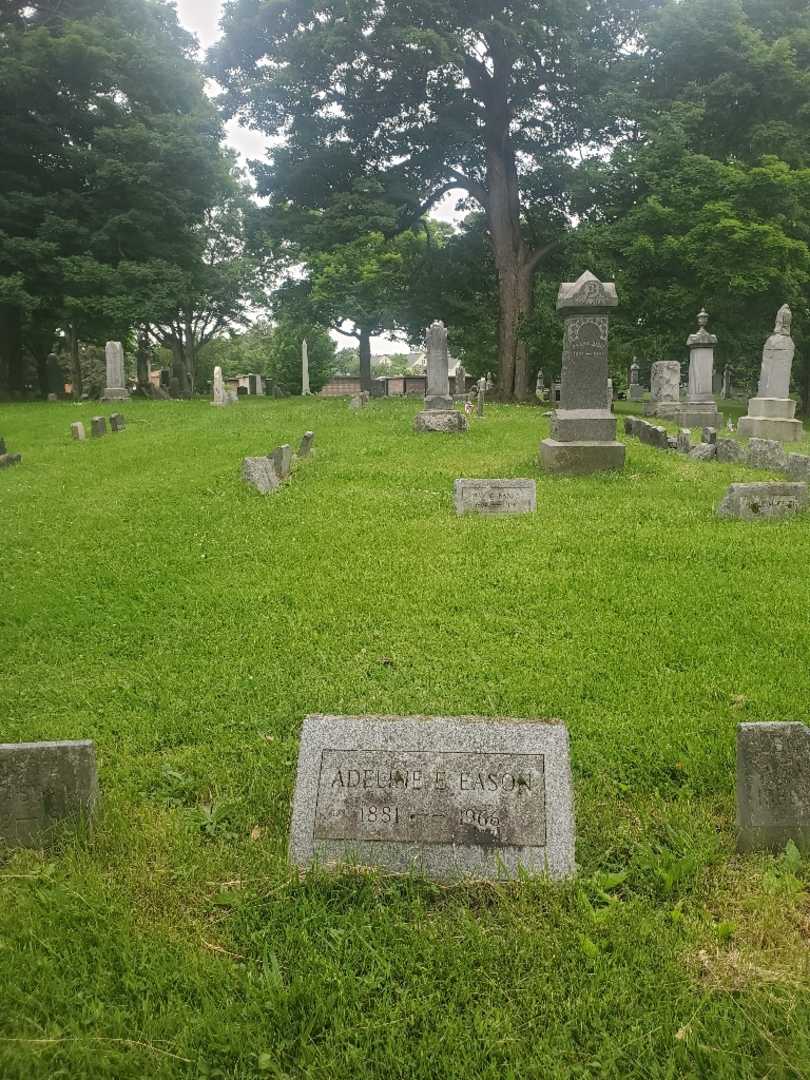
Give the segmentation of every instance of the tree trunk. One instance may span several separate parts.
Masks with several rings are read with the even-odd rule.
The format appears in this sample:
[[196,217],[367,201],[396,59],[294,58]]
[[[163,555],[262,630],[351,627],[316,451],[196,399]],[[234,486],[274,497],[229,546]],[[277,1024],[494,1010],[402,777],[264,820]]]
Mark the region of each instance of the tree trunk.
[[361,389],[370,392],[372,388],[371,369],[371,336],[369,330],[361,328],[359,340],[359,358]]
[[806,350],[801,350],[802,360],[799,376],[799,416],[805,419],[810,415],[810,358],[806,356]]
[[487,214],[498,278],[499,308],[498,353],[498,396],[505,400],[529,400],[528,356],[525,343],[520,340],[521,323],[530,310],[534,265],[523,241],[520,213],[519,183],[515,155],[509,132],[510,116],[505,92],[499,92],[500,83],[493,79],[487,103],[486,138],[487,146]]
[[77,331],[75,324],[71,324],[69,331],[69,338],[71,361],[71,378],[73,389],[73,397],[77,402],[81,399],[83,391],[82,375],[79,351],[79,343]]
[[186,318],[184,327],[185,335],[185,348],[186,374],[189,391],[192,395],[195,391],[196,377],[196,345],[191,314],[190,312]]
[[19,307],[3,303],[0,307],[0,393],[18,394],[24,390],[24,369],[22,349],[22,316]]
[[172,380],[176,382],[176,392],[178,397],[184,398],[189,396],[189,388],[186,357],[183,342],[175,337],[171,341],[172,361]]
[[139,392],[145,395],[149,394],[151,389],[149,375],[149,346],[148,339],[145,333],[140,333],[138,339],[138,343],[136,355],[136,376],[137,388]]

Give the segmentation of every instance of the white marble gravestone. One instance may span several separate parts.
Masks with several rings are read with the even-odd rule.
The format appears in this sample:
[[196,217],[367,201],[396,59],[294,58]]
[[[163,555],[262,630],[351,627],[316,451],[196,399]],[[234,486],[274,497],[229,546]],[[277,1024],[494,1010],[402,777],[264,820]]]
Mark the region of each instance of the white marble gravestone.
[[105,350],[106,372],[106,387],[101,397],[101,401],[124,401],[129,400],[129,393],[126,387],[123,346],[121,342],[110,341],[106,343]]
[[750,399],[748,405],[748,414],[739,421],[738,432],[745,437],[754,437],[774,439],[784,442],[799,441],[803,436],[803,425],[795,418],[796,402],[789,397],[792,363],[795,351],[795,347],[791,334],[791,310],[785,305],[778,311],[774,332],[767,340],[763,349],[760,378],[757,397]]

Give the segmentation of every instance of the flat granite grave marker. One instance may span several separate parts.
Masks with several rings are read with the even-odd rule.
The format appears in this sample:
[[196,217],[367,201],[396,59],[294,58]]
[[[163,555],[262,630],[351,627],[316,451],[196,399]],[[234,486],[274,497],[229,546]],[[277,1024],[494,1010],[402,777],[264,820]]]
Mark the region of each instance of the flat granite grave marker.
[[457,514],[462,515],[469,513],[491,514],[522,514],[536,512],[536,481],[529,479],[457,479],[454,484],[454,502]]
[[97,798],[97,781],[95,747],[91,741],[0,744],[0,844],[11,846],[35,846],[45,838],[48,831],[63,820],[92,814]]
[[749,521],[763,519],[776,519],[797,513],[806,508],[808,503],[808,484],[799,482],[766,482],[762,483],[738,483],[730,485],[723,500],[716,509],[717,516],[725,518],[736,518]]
[[521,870],[554,878],[570,877],[575,873],[573,796],[567,729],[559,723],[467,717],[355,717],[314,715],[306,717],[302,729],[289,844],[289,861],[300,866],[370,866],[396,873],[418,872],[437,880],[515,878]]
[[740,723],[737,730],[736,786],[737,808],[737,849],[742,852],[760,850],[782,850],[791,839],[803,850],[810,850],[810,728],[801,723]]

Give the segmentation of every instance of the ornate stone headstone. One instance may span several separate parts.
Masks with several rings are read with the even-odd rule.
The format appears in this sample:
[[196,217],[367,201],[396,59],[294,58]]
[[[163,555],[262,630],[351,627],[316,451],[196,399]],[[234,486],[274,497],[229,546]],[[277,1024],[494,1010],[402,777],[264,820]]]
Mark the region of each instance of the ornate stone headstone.
[[618,305],[615,284],[601,282],[587,270],[575,283],[562,283],[558,294],[557,312],[566,321],[562,365],[560,408],[552,414],[550,438],[540,444],[540,462],[547,471],[574,474],[584,474],[602,470],[624,468],[625,445],[616,440],[616,420],[606,403],[606,389],[608,377],[608,333],[609,311]]
[[773,334],[767,339],[763,351],[760,377],[757,397],[750,399],[748,405],[748,415],[739,419],[738,430],[741,435],[776,439],[784,442],[799,441],[803,436],[803,425],[795,417],[796,402],[789,397],[792,364],[795,348],[791,333],[791,310],[785,304],[778,312]]
[[448,432],[462,432],[467,430],[467,421],[463,414],[453,408],[453,400],[449,391],[449,357],[447,339],[447,330],[443,323],[437,321],[432,324],[427,333],[427,390],[423,412],[418,413],[414,420],[414,429],[419,432],[433,431]]
[[211,404],[215,406],[224,406],[228,403],[226,393],[222,370],[221,366],[215,366],[213,373],[213,399]]
[[308,342],[303,338],[302,345],[302,396],[311,396],[309,374]]
[[397,873],[420,872],[436,880],[517,878],[523,872],[564,879],[575,874],[573,797],[567,729],[557,723],[437,717],[314,716],[307,717],[302,728],[290,833],[289,860],[298,866],[371,866]]
[[87,741],[0,744],[0,842],[13,846],[35,846],[40,844],[54,826],[70,818],[91,817],[95,808],[98,791],[94,743]]
[[742,852],[765,850],[782,851],[790,840],[806,852],[810,847],[810,729],[802,723],[759,722],[740,724],[737,730],[736,796],[737,806],[737,849]]
[[718,338],[706,330],[709,316],[705,309],[698,314],[698,330],[687,338],[687,344],[690,350],[687,401],[679,410],[679,420],[682,425],[690,428],[707,426],[722,427],[722,415],[718,412],[713,396],[714,350]]
[[106,388],[101,398],[102,401],[124,401],[129,400],[129,393],[126,387],[123,344],[111,341],[106,343],[105,349],[106,371]]

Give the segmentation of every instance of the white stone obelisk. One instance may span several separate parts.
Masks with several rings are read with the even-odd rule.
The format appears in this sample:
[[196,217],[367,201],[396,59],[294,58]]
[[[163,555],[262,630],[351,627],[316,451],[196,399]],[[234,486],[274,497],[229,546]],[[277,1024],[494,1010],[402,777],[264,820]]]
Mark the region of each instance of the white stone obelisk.
[[311,396],[309,376],[308,342],[303,338],[302,347],[302,396]]
[[213,401],[210,403],[215,406],[225,406],[227,402],[223,375],[221,366],[215,366],[213,373]]

